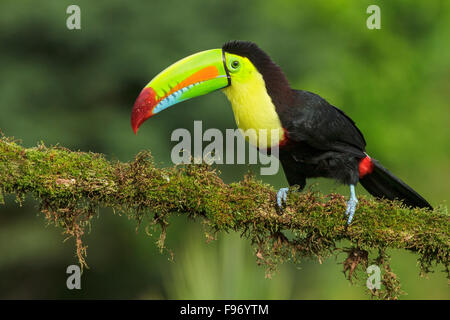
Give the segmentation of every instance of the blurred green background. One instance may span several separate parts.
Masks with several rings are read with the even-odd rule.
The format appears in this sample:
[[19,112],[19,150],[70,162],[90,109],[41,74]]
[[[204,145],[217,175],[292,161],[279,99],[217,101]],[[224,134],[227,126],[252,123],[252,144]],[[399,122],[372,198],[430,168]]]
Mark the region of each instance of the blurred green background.
[[[159,166],[170,166],[171,132],[177,128],[193,129],[193,120],[203,120],[203,128],[235,128],[234,118],[228,102],[220,91],[169,109],[142,126],[138,136],[134,136],[130,126],[130,112],[135,99],[144,85],[163,68],[183,57],[201,50],[220,47],[225,42],[233,39],[252,40],[269,53],[285,72],[294,88],[305,89],[319,94],[351,116],[365,135],[369,153],[411,185],[434,205],[445,204],[450,192],[450,40],[450,1],[295,1],[173,1],[11,1],[1,0],[0,5],[0,129],[7,136],[19,138],[27,148],[42,140],[48,145],[57,144],[70,148],[103,153],[110,159],[129,161],[142,149],[150,149]],[[73,238],[65,242],[60,230],[47,225],[30,198],[20,208],[11,197],[7,197],[7,206],[0,206],[0,298],[158,298],[331,299],[367,298],[361,285],[351,286],[342,273],[342,266],[335,259],[284,264],[271,280],[264,278],[264,269],[258,266],[250,244],[235,234],[220,234],[217,241],[206,243],[201,225],[182,216],[173,219],[168,231],[167,244],[175,253],[174,261],[169,261],[169,254],[161,254],[143,229],[135,233],[136,223],[102,209],[99,218],[94,218],[92,232],[86,236],[89,269],[82,276],[82,290],[69,291],[66,287],[66,266],[77,263]],[[404,299],[449,299],[450,293],[442,265],[427,279],[419,278],[415,254],[392,250],[392,266],[408,295]],[[81,30],[68,30],[66,9],[72,3],[81,7]],[[381,7],[381,30],[368,30],[366,9],[372,3]],[[247,170],[248,166],[224,165],[219,167],[226,182],[239,180]],[[330,181],[321,179],[309,182],[318,190],[348,194],[348,190]],[[261,178],[278,189],[288,183],[281,171],[277,176]]]

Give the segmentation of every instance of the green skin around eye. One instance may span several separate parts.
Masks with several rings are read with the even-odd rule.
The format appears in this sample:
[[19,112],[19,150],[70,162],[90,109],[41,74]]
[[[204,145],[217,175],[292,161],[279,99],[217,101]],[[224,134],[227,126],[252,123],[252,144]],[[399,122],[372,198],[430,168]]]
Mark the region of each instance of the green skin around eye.
[[241,65],[240,61],[237,58],[233,57],[233,58],[229,60],[229,62],[227,66],[230,72],[236,72],[240,69]]

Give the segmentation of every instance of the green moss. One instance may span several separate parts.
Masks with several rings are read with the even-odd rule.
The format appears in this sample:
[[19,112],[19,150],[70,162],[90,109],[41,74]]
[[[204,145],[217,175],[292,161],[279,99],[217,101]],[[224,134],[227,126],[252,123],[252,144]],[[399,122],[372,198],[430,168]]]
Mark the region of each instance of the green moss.
[[[353,224],[345,228],[345,201],[343,196],[336,194],[324,195],[317,192],[291,192],[283,213],[277,212],[274,189],[249,175],[241,181],[227,185],[220,179],[217,172],[207,165],[191,165],[160,169],[155,167],[149,152],[145,151],[138,154],[131,163],[108,162],[101,154],[74,152],[61,147],[47,147],[42,143],[35,148],[26,149],[10,139],[0,138],[0,205],[3,201],[3,193],[16,194],[18,201],[22,202],[25,194],[30,194],[40,202],[40,209],[50,223],[63,228],[65,234],[76,239],[77,252],[81,265],[85,266],[86,248],[82,241],[86,228],[99,207],[108,207],[133,219],[139,223],[150,221],[146,231],[153,234],[158,226],[160,233],[157,244],[161,250],[165,249],[166,230],[172,214],[185,214],[192,218],[201,218],[207,226],[207,234],[211,237],[221,231],[237,231],[253,243],[258,263],[266,265],[268,277],[282,261],[297,262],[304,258],[323,259],[346,251],[347,257],[343,264],[349,280],[359,272],[364,272],[369,259],[369,252],[377,251],[379,256],[371,262],[380,264],[383,270],[383,289],[371,292],[373,296],[384,299],[397,297],[401,292],[398,280],[390,269],[386,250],[390,248],[410,250],[417,253],[422,273],[428,273],[436,264],[443,264],[448,271],[449,247],[449,217],[445,206],[433,210],[405,208],[400,202],[382,201],[361,197]],[[342,240],[349,242],[352,248],[346,249],[341,247]]]

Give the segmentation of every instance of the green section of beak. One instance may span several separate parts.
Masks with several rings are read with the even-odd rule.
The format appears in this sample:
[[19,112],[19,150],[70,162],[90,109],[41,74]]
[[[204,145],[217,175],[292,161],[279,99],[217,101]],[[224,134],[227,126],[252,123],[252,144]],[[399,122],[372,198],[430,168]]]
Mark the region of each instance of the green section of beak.
[[142,91],[135,103],[132,114],[132,127],[135,132],[144,121],[155,114],[175,104],[191,98],[197,97],[228,86],[230,84],[230,80],[224,64],[224,58],[222,49],[213,49],[194,54],[179,61],[170,66],[157,75]]
[[[194,54],[183,59],[175,63],[164,70],[153,79],[146,87],[151,87],[155,90],[157,98],[164,98],[168,93],[172,94],[186,88],[181,94],[179,98],[184,100],[202,95],[222,88],[228,85],[227,75],[224,67],[223,58],[221,49],[213,49]],[[175,87],[176,91],[172,91]]]

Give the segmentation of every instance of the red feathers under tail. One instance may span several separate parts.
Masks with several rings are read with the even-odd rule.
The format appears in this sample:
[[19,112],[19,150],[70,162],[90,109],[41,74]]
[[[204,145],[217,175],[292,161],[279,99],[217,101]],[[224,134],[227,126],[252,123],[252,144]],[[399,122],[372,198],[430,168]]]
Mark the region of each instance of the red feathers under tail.
[[417,207],[433,209],[431,205],[421,196],[405,183],[394,175],[380,164],[377,160],[367,157],[360,162],[360,179],[359,181],[364,188],[372,195],[379,198],[386,198],[392,200],[396,199],[401,200],[407,205],[414,207]]

